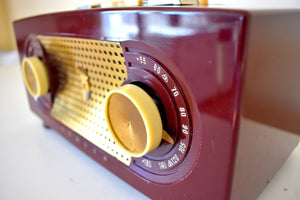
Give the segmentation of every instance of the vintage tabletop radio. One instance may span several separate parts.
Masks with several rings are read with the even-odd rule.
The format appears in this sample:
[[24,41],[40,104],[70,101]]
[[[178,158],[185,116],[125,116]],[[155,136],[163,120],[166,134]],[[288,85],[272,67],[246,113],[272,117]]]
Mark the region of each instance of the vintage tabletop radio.
[[[299,141],[297,135],[279,132],[277,128],[294,133],[300,133],[300,55],[300,10],[254,11],[205,8],[195,5],[188,6],[145,6],[110,8],[98,8],[43,15],[16,21],[14,25],[24,80],[27,90],[31,109],[43,120],[45,126],[55,130],[99,163],[152,199],[193,199],[206,200],[235,199],[255,199],[267,184]],[[255,129],[248,129],[254,121],[257,125]]]

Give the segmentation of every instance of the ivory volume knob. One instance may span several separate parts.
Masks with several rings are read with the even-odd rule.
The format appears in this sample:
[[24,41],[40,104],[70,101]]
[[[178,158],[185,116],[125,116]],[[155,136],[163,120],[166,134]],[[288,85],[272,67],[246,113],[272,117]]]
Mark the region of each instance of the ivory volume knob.
[[22,70],[25,83],[28,91],[32,97],[37,98],[44,95],[48,92],[49,88],[49,75],[47,69],[47,68],[43,62],[37,57],[29,57],[22,60]]

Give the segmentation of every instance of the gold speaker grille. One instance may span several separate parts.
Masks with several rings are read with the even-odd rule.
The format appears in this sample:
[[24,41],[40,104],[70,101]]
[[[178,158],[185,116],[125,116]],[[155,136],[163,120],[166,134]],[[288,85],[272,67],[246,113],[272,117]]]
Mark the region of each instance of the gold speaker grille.
[[130,156],[116,145],[108,129],[105,121],[104,100],[108,92],[119,87],[127,77],[126,67],[122,49],[120,43],[94,40],[65,37],[39,36],[39,40],[43,46],[52,68],[55,67],[58,72],[59,88],[56,94],[51,114],[53,117],[97,146],[129,166],[131,160]]

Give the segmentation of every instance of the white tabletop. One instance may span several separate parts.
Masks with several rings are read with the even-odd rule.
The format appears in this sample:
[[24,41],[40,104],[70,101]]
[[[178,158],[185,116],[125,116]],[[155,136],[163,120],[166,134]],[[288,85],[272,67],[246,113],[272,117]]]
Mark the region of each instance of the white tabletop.
[[[148,198],[87,156],[57,133],[50,129],[45,129],[42,125],[42,121],[30,111],[19,66],[16,62],[7,64],[1,63],[1,54],[0,57],[0,125],[1,129],[0,134],[0,200],[13,200],[26,199],[35,200],[71,199],[75,200],[84,199],[94,200],[105,199],[117,200],[136,199],[142,200]],[[262,200],[300,200],[300,146],[299,144],[287,161],[258,199]]]

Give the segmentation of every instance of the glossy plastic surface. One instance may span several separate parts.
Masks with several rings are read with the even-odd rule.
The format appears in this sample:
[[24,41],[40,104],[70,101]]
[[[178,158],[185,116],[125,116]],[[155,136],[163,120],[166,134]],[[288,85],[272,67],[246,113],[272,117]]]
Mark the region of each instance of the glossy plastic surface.
[[[244,12],[194,8],[154,8],[136,8],[91,10],[62,13],[42,16],[21,20],[14,24],[19,52],[22,58],[29,48],[28,44],[29,38],[38,35],[50,35],[67,36],[114,41],[120,41],[127,54],[125,58],[127,65],[134,62],[130,60],[131,53],[141,55],[145,54],[149,61],[159,64],[166,73],[176,81],[174,83],[181,95],[178,101],[169,94],[166,98],[183,105],[181,107],[175,104],[176,116],[179,112],[178,108],[183,107],[188,110],[186,122],[189,126],[188,135],[180,135],[185,142],[186,147],[179,143],[177,147],[164,159],[171,164],[166,175],[163,169],[145,170],[149,165],[143,166],[142,159],[139,167],[138,160],[129,167],[124,165],[113,158],[103,159],[106,154],[89,143],[82,143],[76,142],[77,134],[64,127],[49,116],[48,105],[40,107],[46,103],[29,98],[31,107],[44,121],[49,126],[56,130],[98,162],[129,183],[153,199],[228,199],[230,195],[232,176],[236,147],[240,108],[240,101],[243,73],[242,62],[244,58],[245,37],[247,22],[247,13]],[[162,77],[157,75],[146,66],[144,70],[139,70],[141,64],[135,63],[134,67],[128,69],[129,80],[138,82],[136,74],[150,74],[148,81],[142,80],[153,89],[161,83],[164,89],[155,92],[162,94],[170,91],[170,85],[162,82]],[[172,122],[180,132],[183,122]],[[173,167],[177,161],[177,156],[184,153],[180,164]],[[45,102],[51,103],[51,97],[48,98]]]

